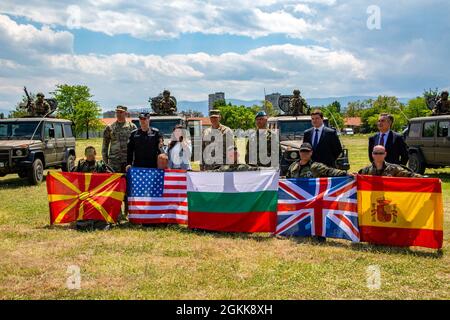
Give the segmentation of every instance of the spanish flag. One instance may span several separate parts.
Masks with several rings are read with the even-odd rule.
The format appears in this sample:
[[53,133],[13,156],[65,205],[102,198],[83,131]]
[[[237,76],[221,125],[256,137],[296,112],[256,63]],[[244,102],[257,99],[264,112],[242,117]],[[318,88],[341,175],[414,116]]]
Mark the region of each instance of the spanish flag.
[[443,209],[441,180],[432,178],[403,178],[368,176],[357,175],[358,199],[358,213],[361,241],[378,244],[393,246],[419,246],[437,249],[442,247],[443,241]]
[[110,223],[115,223],[120,212],[126,189],[126,182],[123,174],[96,173],[71,173],[50,171],[46,179],[50,212],[50,220],[51,224],[56,224],[67,223],[79,220],[103,220]]

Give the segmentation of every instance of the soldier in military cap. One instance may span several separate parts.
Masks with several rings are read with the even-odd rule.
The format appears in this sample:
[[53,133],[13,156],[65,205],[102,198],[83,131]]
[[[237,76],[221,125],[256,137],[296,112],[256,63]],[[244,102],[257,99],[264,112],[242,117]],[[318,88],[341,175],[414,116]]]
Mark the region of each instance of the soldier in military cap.
[[[209,111],[209,116],[211,123],[211,127],[206,129],[203,131],[202,140],[203,164],[201,166],[201,170],[211,170],[215,168],[219,165],[226,164],[227,154],[227,146],[232,145],[234,146],[234,138],[233,131],[229,127],[225,126],[220,123],[221,116],[219,110],[214,109]],[[210,157],[215,157],[215,150],[212,150],[211,154],[205,154],[205,148],[211,144],[215,143],[215,137],[218,133],[222,135],[223,142],[222,146],[217,146],[218,148],[222,148],[222,155],[220,163],[205,163],[208,159],[211,161]]]
[[449,96],[449,92],[447,91],[443,91],[440,96],[440,99],[437,101],[435,106],[432,111],[433,111],[433,115],[443,115],[450,114],[450,101],[448,100]]
[[[246,151],[245,160],[248,165],[249,163],[250,165],[250,160],[256,160],[256,163],[251,163],[252,164],[255,164],[259,167],[276,167],[279,163],[273,164],[271,160],[267,163],[262,163],[261,158],[260,149],[261,138],[266,139],[266,145],[267,149],[265,154],[270,159],[272,155],[271,148],[272,138],[273,132],[268,129],[267,125],[268,117],[265,111],[260,111],[255,115],[256,130],[249,138],[246,145]],[[250,145],[256,145],[256,157],[251,157],[250,154],[251,150]],[[280,155],[281,153],[280,149],[278,155]],[[253,147],[251,151],[255,151]]]
[[30,104],[28,112],[33,117],[42,117],[46,115],[46,114],[50,112],[50,106],[48,102],[43,98],[45,98],[44,93],[40,92],[36,94],[36,99],[34,102]]
[[[92,146],[88,146],[85,150],[85,159],[81,159],[78,163],[72,170],[72,172],[91,173],[111,173],[114,171],[101,160],[97,161],[96,158],[96,149]],[[102,230],[106,230],[110,228],[110,225],[106,221],[92,220],[78,220],[75,225],[77,230],[83,231]]]
[[309,114],[310,110],[305,100],[300,94],[300,90],[296,89],[293,92],[293,96],[290,101],[289,106],[289,114],[293,116],[304,115]]
[[378,145],[374,147],[372,152],[373,162],[372,164],[366,167],[361,169],[358,173],[364,175],[382,176],[401,177],[423,177],[420,175],[415,173],[409,169],[400,165],[394,164],[389,163],[385,161],[387,154],[385,147],[382,145]]
[[102,157],[104,162],[111,166],[114,171],[124,173],[127,162],[127,144],[132,131],[136,130],[138,128],[133,123],[126,120],[127,112],[127,107],[120,105],[116,107],[116,121],[105,128],[103,136]]
[[230,146],[227,150],[227,157],[228,161],[226,161],[230,164],[226,164],[219,166],[218,166],[213,170],[211,171],[220,172],[227,172],[248,171],[254,171],[258,170],[258,167],[253,166],[246,164],[239,164],[238,161],[239,157],[239,153],[237,147],[235,146]]
[[290,165],[286,177],[289,178],[311,178],[328,177],[332,177],[349,176],[346,171],[333,168],[329,167],[322,163],[318,162],[313,162],[312,159],[313,149],[310,143],[303,143],[300,148],[300,159]]
[[171,98],[169,90],[165,90],[164,89],[162,98],[159,100],[158,105],[159,112],[163,114],[169,115],[173,115],[176,111],[176,102]]
[[146,168],[157,168],[157,161],[158,155],[162,153],[161,148],[163,144],[163,137],[157,128],[150,127],[150,113],[141,113],[139,116],[140,128],[132,132],[129,139],[127,149],[127,164],[126,171],[128,171],[131,166]]

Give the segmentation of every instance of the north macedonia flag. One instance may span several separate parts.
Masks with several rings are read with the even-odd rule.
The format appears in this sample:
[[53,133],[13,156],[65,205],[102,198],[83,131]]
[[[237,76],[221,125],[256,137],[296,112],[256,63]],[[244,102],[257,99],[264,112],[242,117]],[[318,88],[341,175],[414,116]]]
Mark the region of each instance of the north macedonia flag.
[[357,175],[358,201],[358,215],[361,238],[363,242],[394,246],[419,246],[437,249],[442,247],[443,241],[443,209],[441,180],[433,178],[408,178],[365,176]]
[[56,224],[67,223],[79,220],[101,220],[111,223],[115,223],[120,212],[126,189],[126,181],[123,174],[96,173],[73,173],[50,171],[46,179],[50,212],[50,220],[51,224]]

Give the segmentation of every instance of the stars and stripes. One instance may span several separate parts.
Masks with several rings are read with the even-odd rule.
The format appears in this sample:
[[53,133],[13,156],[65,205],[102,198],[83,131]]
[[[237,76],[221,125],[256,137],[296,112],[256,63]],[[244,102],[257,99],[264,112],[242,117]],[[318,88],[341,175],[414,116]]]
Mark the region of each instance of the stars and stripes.
[[284,179],[279,181],[278,220],[277,228],[275,234],[287,236],[318,236],[340,238],[358,242],[360,238],[358,223],[357,192],[356,183],[354,177],[338,177],[334,178],[300,179]]
[[165,170],[141,168],[132,168],[128,173],[128,217],[130,222],[138,224],[165,223],[187,224],[188,215],[187,198],[187,184],[186,171],[182,170]]

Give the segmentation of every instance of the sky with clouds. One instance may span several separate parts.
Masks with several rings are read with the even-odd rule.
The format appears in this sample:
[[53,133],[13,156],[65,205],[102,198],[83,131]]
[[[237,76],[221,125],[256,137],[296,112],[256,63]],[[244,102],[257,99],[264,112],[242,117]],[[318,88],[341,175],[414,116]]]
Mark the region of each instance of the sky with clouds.
[[450,89],[449,61],[450,49],[450,2],[446,0],[399,0],[395,1],[327,0],[270,0],[188,1],[154,0],[145,2],[136,0],[26,1],[1,0],[0,5],[0,109],[11,109],[21,97],[24,84],[33,92],[40,91],[49,92],[62,83],[87,85],[105,110],[120,104],[136,107],[146,107],[148,98],[167,88],[180,100],[207,100],[207,93],[223,90],[228,97],[239,99],[263,99],[263,91],[289,93],[295,88],[300,88],[306,97],[392,94],[401,97],[415,97],[428,88]]

